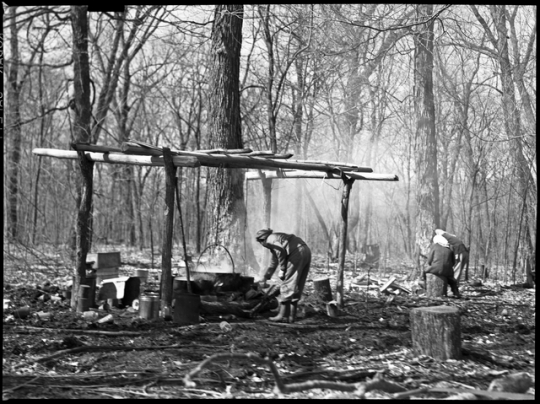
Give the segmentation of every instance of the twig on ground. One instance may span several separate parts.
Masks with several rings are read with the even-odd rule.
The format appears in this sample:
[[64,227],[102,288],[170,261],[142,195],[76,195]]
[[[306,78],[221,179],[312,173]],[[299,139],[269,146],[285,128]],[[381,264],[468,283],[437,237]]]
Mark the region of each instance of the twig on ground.
[[58,351],[51,355],[46,356],[36,359],[36,362],[44,362],[68,354],[83,352],[115,351],[131,351],[154,350],[158,350],[175,349],[185,354],[189,354],[194,352],[193,349],[181,349],[181,345],[174,345],[172,346],[149,346],[135,347],[113,346],[85,346],[79,347]]
[[143,334],[141,332],[127,331],[122,331],[118,332],[114,331],[94,330],[69,329],[53,328],[49,328],[26,326],[16,326],[9,329],[19,334],[28,334],[46,332],[50,332],[76,334],[90,334],[110,336],[116,336],[120,337],[131,336],[139,336]]
[[216,354],[209,357],[202,361],[191,371],[184,376],[184,383],[186,387],[194,388],[196,385],[192,379],[205,368],[214,362],[233,360],[250,360],[259,364],[268,366],[274,377],[276,385],[274,392],[284,394],[312,389],[325,389],[336,390],[346,392],[354,392],[362,397],[368,391],[377,389],[392,393],[405,391],[404,387],[385,381],[379,372],[372,380],[366,382],[351,384],[322,380],[313,380],[305,382],[285,384],[276,366],[272,360],[261,358],[253,353],[243,354],[228,353],[226,354]]

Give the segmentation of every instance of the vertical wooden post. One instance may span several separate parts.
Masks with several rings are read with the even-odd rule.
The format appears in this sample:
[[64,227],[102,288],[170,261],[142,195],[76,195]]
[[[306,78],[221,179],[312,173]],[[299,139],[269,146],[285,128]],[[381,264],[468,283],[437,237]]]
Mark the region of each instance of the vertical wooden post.
[[182,171],[182,167],[177,167],[177,176],[175,179],[175,187],[177,202],[177,206],[179,214],[179,219],[181,231],[182,241],[184,256],[184,262],[186,267],[186,271],[187,289],[188,293],[192,293],[190,274],[190,270],[188,260],[186,240],[183,222],[183,218],[181,206],[181,201],[180,197],[181,193],[178,187],[181,187]]
[[344,185],[341,204],[341,212],[342,222],[340,240],[339,269],[338,269],[336,290],[337,300],[340,308],[343,308],[344,304],[343,295],[343,283],[345,260],[347,241],[348,217],[348,210],[350,191],[355,180],[344,177],[343,179]]
[[166,175],[165,180],[166,184],[165,201],[165,220],[163,228],[161,275],[161,308],[167,307],[171,307],[173,291],[172,278],[172,245],[174,218],[175,175],[175,169],[170,148],[163,147],[163,155],[165,166],[165,171]]

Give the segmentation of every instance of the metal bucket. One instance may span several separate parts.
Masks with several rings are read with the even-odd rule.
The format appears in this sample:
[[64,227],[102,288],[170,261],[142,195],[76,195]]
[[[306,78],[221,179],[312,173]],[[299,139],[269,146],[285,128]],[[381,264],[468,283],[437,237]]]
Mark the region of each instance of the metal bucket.
[[200,295],[195,294],[191,293],[175,293],[174,297],[174,301],[173,322],[183,325],[190,324],[199,324]]
[[158,295],[141,295],[139,301],[139,317],[146,319],[155,319],[159,317],[160,301]]

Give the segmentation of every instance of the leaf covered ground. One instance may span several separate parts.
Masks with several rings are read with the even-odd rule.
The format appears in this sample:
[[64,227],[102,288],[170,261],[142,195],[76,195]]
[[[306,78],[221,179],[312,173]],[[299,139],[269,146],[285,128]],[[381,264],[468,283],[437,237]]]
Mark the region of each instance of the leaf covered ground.
[[[414,289],[414,285],[406,281],[409,269],[400,264],[390,265],[383,271],[364,268],[353,271],[353,263],[347,261],[345,279],[345,306],[336,317],[329,317],[325,309],[313,299],[312,281],[307,282],[299,321],[294,324],[273,324],[266,319],[271,313],[264,313],[255,319],[242,319],[226,316],[202,319],[199,325],[180,326],[168,320],[141,320],[133,309],[112,309],[108,312],[98,312],[99,318],[112,313],[113,323],[102,323],[83,318],[70,310],[67,302],[56,297],[54,286],[62,284],[67,278],[53,257],[41,256],[34,268],[4,267],[4,300],[10,300],[3,316],[3,399],[41,398],[396,398],[434,399],[458,396],[484,398],[534,398],[535,358],[535,290],[488,282],[476,287],[465,284],[460,287],[464,299],[432,299],[391,289],[382,293],[379,286],[393,276],[406,288]],[[412,350],[409,316],[411,308],[444,304],[457,307],[460,313],[463,356],[461,360],[438,361],[426,356],[416,355]],[[314,260],[309,278],[328,275],[334,288],[337,266],[320,258]],[[489,386],[496,380],[517,374],[522,377],[522,388],[496,396],[497,387]],[[123,254],[123,274],[147,265],[139,255]],[[30,313],[25,319],[14,316],[14,311],[28,305]],[[41,286],[47,280],[54,287],[50,293],[43,293]]]

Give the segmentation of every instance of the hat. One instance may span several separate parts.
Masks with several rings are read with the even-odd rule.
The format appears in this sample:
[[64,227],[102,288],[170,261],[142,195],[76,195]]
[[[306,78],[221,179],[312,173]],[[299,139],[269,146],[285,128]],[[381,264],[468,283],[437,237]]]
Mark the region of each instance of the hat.
[[273,230],[269,228],[265,229],[263,229],[258,231],[256,234],[256,240],[259,241],[264,241],[271,233],[272,235]]
[[433,242],[447,248],[449,248],[449,244],[446,238],[441,235],[435,235],[433,239]]

